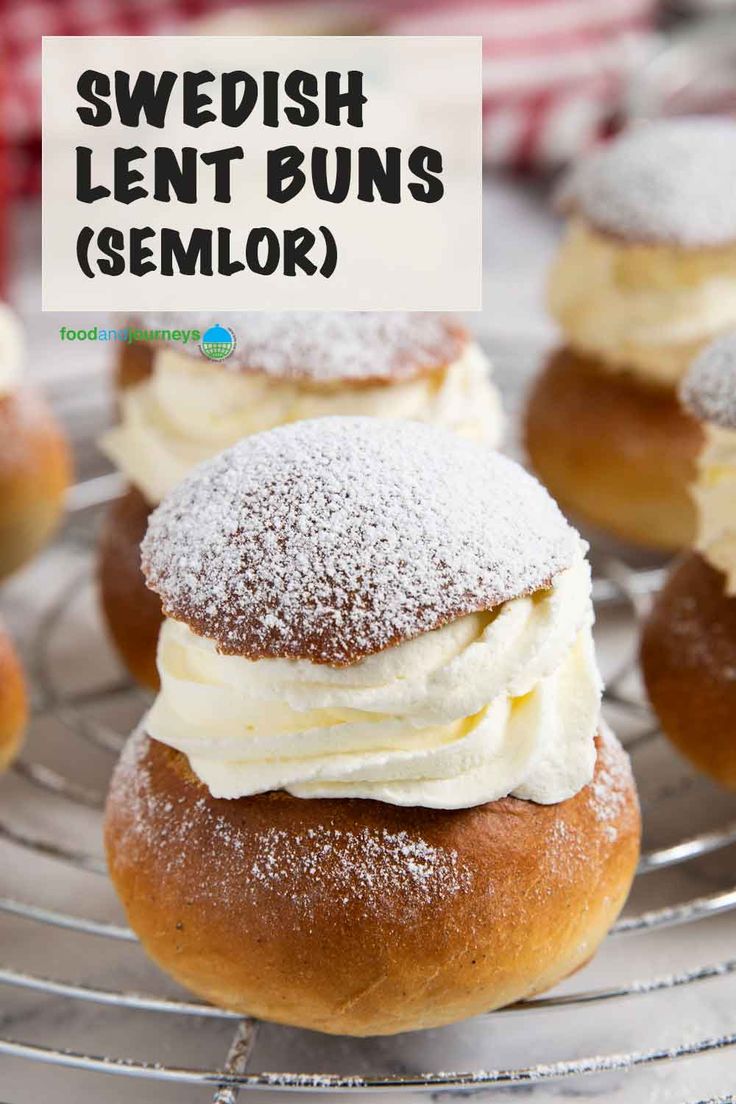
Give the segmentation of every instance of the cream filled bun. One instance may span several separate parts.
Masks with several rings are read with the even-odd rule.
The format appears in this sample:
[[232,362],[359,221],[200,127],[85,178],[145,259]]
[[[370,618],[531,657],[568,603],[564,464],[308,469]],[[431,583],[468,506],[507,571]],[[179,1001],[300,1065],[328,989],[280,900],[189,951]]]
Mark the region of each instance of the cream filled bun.
[[600,722],[598,675],[590,644],[590,583],[582,545],[542,486],[512,461],[437,427],[371,418],[333,416],[256,434],[196,470],[153,512],[142,548],[142,568],[168,616],[160,640],[161,693],[122,755],[111,783],[104,828],[109,870],[132,926],[157,964],[214,1004],[300,1027],[362,1037],[439,1026],[535,994],[587,963],[621,908],[637,865],[640,828],[637,798],[626,754]]
[[[497,445],[502,432],[500,400],[490,380],[488,363],[479,348],[455,322],[436,314],[349,312],[291,312],[271,314],[245,312],[226,316],[237,341],[231,357],[216,364],[201,357],[194,341],[183,345],[160,339],[143,353],[139,345],[125,348],[119,374],[123,386],[120,396],[121,422],[103,438],[102,447],[149,503],[156,504],[196,465],[250,434],[311,417],[348,414],[404,418],[441,424],[463,435]],[[174,328],[206,330],[215,320],[212,315],[142,315],[134,324],[149,333],[164,334]],[[141,370],[147,357],[148,371]]]
[[215,797],[235,798],[280,788],[300,797],[358,797],[447,809],[478,805],[511,794],[545,803],[564,801],[590,782],[595,760],[593,740],[599,722],[600,682],[593,655],[590,575],[581,541],[540,486],[511,460],[431,427],[368,419],[335,418],[308,422],[249,438],[191,475],[153,514],[141,549],[144,574],[166,613],[157,656],[162,689],[145,723],[148,734],[186,754],[195,773]]
[[667,736],[685,756],[717,782],[736,790],[736,744],[733,725],[736,717],[736,333],[716,339],[694,362],[681,385],[680,396],[689,413],[703,425],[704,439],[691,489],[697,512],[697,533],[694,550],[676,564],[652,606],[642,636],[641,661],[646,690]]
[[71,459],[65,437],[45,399],[23,380],[24,341],[19,321],[10,308],[0,303],[0,580],[26,563],[50,537],[59,520],[71,474]]
[[718,339],[697,358],[683,381],[681,396],[689,412],[704,424],[705,442],[699,457],[697,477],[691,489],[697,507],[698,523],[696,547],[710,565],[723,574],[725,595],[736,596],[736,332]]
[[167,616],[158,651],[162,691],[126,747],[113,776],[104,824],[108,866],[131,925],[154,960],[191,990],[226,1008],[305,1028],[362,1036],[439,1026],[546,990],[589,960],[623,905],[636,867],[640,830],[636,792],[626,754],[600,722],[600,686],[591,646],[590,580],[580,539],[539,484],[509,459],[437,427],[385,419],[339,417],[306,421],[250,437],[195,471],[153,512],[142,548],[143,569]]
[[549,305],[570,346],[607,364],[632,370],[647,380],[667,386],[676,385],[696,353],[713,338],[736,326],[736,203],[731,183],[736,175],[736,121],[725,117],[695,117],[664,120],[631,128],[592,154],[573,172],[562,192],[562,205],[572,220],[549,281]]

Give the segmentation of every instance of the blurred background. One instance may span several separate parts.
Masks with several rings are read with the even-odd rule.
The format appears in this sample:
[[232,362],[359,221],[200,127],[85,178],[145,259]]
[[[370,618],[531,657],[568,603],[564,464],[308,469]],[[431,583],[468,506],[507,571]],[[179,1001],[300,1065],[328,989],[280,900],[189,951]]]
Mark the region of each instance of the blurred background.
[[[0,297],[10,301],[25,322],[29,345],[28,370],[48,386],[66,422],[79,415],[79,405],[93,400],[94,387],[79,387],[80,379],[97,382],[104,349],[61,344],[56,335],[60,317],[40,313],[40,60],[42,35],[189,34],[481,34],[484,42],[484,144],[485,172],[484,310],[467,321],[490,347],[511,404],[540,353],[556,337],[544,309],[544,276],[559,233],[549,199],[557,176],[575,156],[629,122],[661,115],[736,111],[736,0],[288,0],[0,0]],[[100,323],[99,315],[61,318],[68,324]]]
[[[93,0],[0,0],[0,292],[24,311],[39,309],[33,289],[40,181],[40,59],[42,35],[221,34],[481,34],[484,40],[484,148],[490,203],[496,193],[513,228],[518,196],[532,203],[531,221],[542,212],[551,175],[576,155],[629,120],[663,114],[733,110],[736,105],[736,0],[338,0]],[[508,271],[505,255],[490,225],[487,268]],[[495,296],[490,294],[485,313],[493,312]],[[544,234],[536,246],[544,251]],[[19,286],[27,282],[28,298]]]

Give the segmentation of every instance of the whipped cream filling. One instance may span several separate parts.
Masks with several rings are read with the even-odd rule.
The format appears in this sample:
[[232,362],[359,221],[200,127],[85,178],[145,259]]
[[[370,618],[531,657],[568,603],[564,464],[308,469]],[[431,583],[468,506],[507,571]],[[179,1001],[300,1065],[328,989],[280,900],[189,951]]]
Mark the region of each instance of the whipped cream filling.
[[655,264],[647,279],[628,281],[621,274],[621,256],[629,247],[607,238],[578,221],[572,223],[552,270],[549,288],[549,306],[571,345],[612,365],[630,369],[649,381],[674,386],[684,373],[698,347],[736,325],[736,262],[733,275],[722,273],[705,276],[680,284],[658,280]]
[[0,399],[9,395],[16,390],[20,382],[22,371],[22,363],[24,347],[23,335],[19,320],[11,308],[4,304],[0,303]]
[[232,371],[203,362],[175,350],[165,349],[156,352],[152,377],[122,392],[120,425],[108,432],[101,441],[102,449],[153,505],[159,503],[193,467],[249,435],[287,423],[328,415],[353,414],[409,419],[437,423],[471,438],[498,445],[504,425],[499,396],[490,380],[488,363],[478,346],[470,343],[459,359],[434,375],[396,384],[319,387]]
[[727,429],[712,425],[705,425],[706,442],[698,460],[698,478],[691,489],[698,513],[698,528],[696,547],[708,562],[725,575],[725,594],[736,597],[736,429]]
[[455,809],[493,801],[510,794],[545,804],[567,800],[591,780],[595,761],[594,737],[599,721],[601,686],[593,651],[589,568],[582,550],[572,567],[558,575],[549,589],[505,603],[493,612],[469,615],[347,667],[331,667],[302,660],[254,660],[219,654],[213,642],[196,635],[183,623],[167,619],[162,628],[157,656],[162,688],[145,722],[148,734],[186,754],[195,773],[215,797],[235,798],[280,788],[302,798],[335,797],[371,798],[393,804]]

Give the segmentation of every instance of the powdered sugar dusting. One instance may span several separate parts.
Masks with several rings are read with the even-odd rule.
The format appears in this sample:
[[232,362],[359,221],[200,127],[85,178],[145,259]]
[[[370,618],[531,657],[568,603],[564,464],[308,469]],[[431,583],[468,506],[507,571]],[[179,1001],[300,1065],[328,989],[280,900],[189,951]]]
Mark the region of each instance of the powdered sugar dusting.
[[601,824],[603,836],[611,842],[617,840],[620,817],[632,787],[632,777],[630,761],[628,756],[608,727],[602,722],[600,728],[601,747],[599,753],[599,764],[590,786],[592,808],[597,820]]
[[[197,329],[203,333],[211,326],[218,323],[228,326],[236,337],[236,352],[217,366],[225,370],[260,373],[281,379],[303,380],[321,383],[406,380],[441,367],[457,359],[468,339],[456,322],[435,313],[386,312],[258,312],[179,314],[169,312],[140,315],[136,324],[148,330]],[[198,355],[196,343],[175,346],[186,353]]]
[[717,683],[736,683],[736,639],[727,624],[703,615],[702,595],[698,596],[688,593],[677,592],[670,600],[668,606],[668,625],[672,640],[676,643],[679,661],[685,666],[703,670]]
[[[328,820],[302,829],[287,830],[271,825],[245,831],[227,820],[201,785],[191,782],[202,793],[194,799],[186,792],[172,799],[161,795],[152,776],[149,739],[142,726],[128,740],[115,771],[111,791],[118,807],[126,810],[127,831],[117,850],[134,863],[141,848],[147,853],[154,849],[167,865],[167,879],[174,878],[188,866],[195,830],[200,841],[217,841],[206,854],[212,877],[195,888],[201,899],[213,897],[226,906],[249,894],[262,903],[288,895],[304,916],[310,916],[317,905],[358,907],[362,912],[379,915],[398,900],[407,922],[421,909],[471,889],[474,877],[453,848],[433,846],[415,832],[362,825],[351,829],[337,828]],[[324,803],[309,802],[311,809],[319,809]]]
[[294,424],[247,438],[221,456],[199,467],[153,514],[142,547],[142,564],[149,586],[161,596],[166,614],[189,623],[196,633],[216,640],[222,652],[259,657],[304,658],[340,666],[440,626],[452,619],[546,587],[575,557],[579,540],[545,490],[514,462],[436,427],[371,418],[328,418]]
[[[289,890],[299,886],[308,886],[311,880],[320,876],[325,860],[329,861],[331,889],[336,903],[346,904],[354,897],[367,901],[402,888],[408,891],[412,899],[429,904],[467,888],[471,881],[470,872],[461,864],[455,849],[439,849],[404,831],[392,832],[385,828],[373,830],[364,827],[351,832],[326,826],[306,830],[302,836],[272,827],[259,837],[257,857],[250,867],[250,876],[265,885]],[[305,907],[313,895],[303,894]]]
[[736,429],[736,331],[718,339],[706,348],[695,360],[683,381],[681,388],[681,400],[698,419],[727,429]]
[[736,196],[733,185],[736,174],[736,120],[703,116],[665,120],[632,128],[592,154],[576,168],[564,189],[562,203],[577,208],[593,225],[626,239],[665,242],[691,247],[724,245],[736,241]]

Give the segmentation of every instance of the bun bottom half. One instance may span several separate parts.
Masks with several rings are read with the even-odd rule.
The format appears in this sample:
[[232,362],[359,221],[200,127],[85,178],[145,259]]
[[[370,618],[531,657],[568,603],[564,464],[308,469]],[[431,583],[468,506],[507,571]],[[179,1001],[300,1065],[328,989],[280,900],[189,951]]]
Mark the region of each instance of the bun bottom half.
[[736,790],[736,613],[736,597],[727,597],[724,591],[724,577],[697,553],[690,553],[676,565],[655,601],[644,628],[641,647],[641,664],[647,692],[665,733],[678,750],[701,771],[728,788]]
[[27,720],[27,699],[25,682],[19,660],[8,636],[0,625],[0,771],[4,770],[16,756],[20,748]]
[[591,358],[563,347],[552,355],[531,390],[525,417],[525,444],[534,471],[566,512],[628,543],[656,550],[677,550],[694,542],[696,513],[687,488],[695,477],[695,461],[702,442],[702,429],[681,407],[673,390],[645,383],[628,372],[611,370]]
[[65,495],[71,479],[71,458],[64,435],[43,398],[32,391],[25,388],[0,399],[0,579],[10,574],[31,559],[50,538],[61,516]]
[[154,961],[183,985],[216,1005],[287,1025],[352,1036],[384,1035],[448,1024],[544,991],[580,967],[592,956],[621,909],[629,891],[639,854],[640,820],[635,787],[625,752],[609,733],[598,736],[595,779],[572,799],[549,807],[511,798],[460,811],[402,808],[370,800],[299,799],[279,791],[236,800],[215,799],[191,772],[186,757],[138,732],[131,739],[114,773],[106,813],[105,840],[110,873],[131,925]]
[[140,544],[145,534],[152,507],[137,489],[129,488],[125,494],[110,505],[103,521],[98,550],[98,576],[102,611],[112,639],[125,666],[136,681],[147,688],[158,690],[159,684],[156,657],[158,638],[163,616],[159,597],[147,588],[140,566]]

